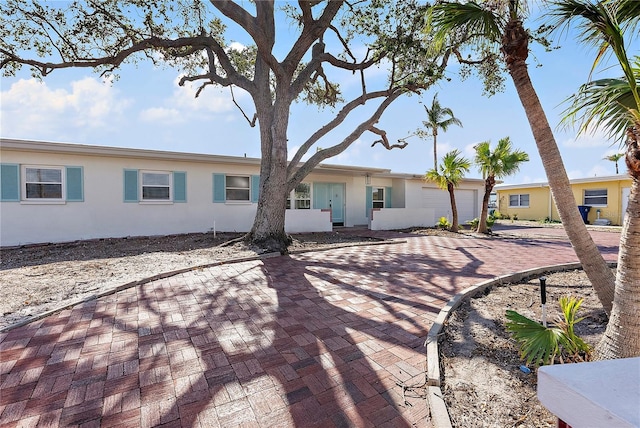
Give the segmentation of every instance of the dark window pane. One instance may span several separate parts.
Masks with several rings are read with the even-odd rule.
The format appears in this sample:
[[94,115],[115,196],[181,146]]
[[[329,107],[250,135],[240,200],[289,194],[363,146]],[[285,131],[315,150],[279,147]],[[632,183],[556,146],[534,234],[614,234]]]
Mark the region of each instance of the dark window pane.
[[297,200],[295,201],[296,209],[310,209],[310,200]]
[[40,182],[57,183],[61,183],[62,179],[62,173],[61,169],[54,169],[32,168],[26,168],[26,182]]
[[376,201],[383,201],[384,199],[384,189],[380,188],[373,190],[373,200]]
[[142,177],[143,177],[142,181],[143,186],[149,185],[152,186],[169,186],[169,174],[165,173],[143,173]]
[[249,201],[249,190],[247,189],[227,189],[226,192],[226,198],[227,200],[238,201]]
[[310,199],[310,185],[307,183],[302,183],[295,187],[295,198],[298,199]]
[[169,200],[170,192],[169,187],[159,187],[143,186],[142,190],[143,196],[143,200]]
[[36,199],[40,198],[47,199],[62,199],[62,184],[48,184],[26,183],[26,199]]
[[588,197],[590,198],[585,197],[585,205],[607,205],[607,198],[605,197]]
[[374,201],[373,204],[373,208],[384,208],[384,202],[378,201]]
[[524,195],[520,195],[520,205],[523,206],[529,206],[529,194],[522,194]]
[[233,176],[226,176],[226,187],[229,188],[229,187],[234,188],[244,188],[248,189],[250,185],[250,181],[249,177]]

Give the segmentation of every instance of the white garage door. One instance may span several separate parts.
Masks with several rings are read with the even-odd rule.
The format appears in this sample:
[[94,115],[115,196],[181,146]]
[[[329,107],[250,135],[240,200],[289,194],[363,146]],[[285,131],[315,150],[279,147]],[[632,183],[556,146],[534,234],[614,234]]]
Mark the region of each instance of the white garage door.
[[[435,211],[435,217],[436,221],[441,217],[445,217],[451,222],[452,216],[448,191],[432,188],[422,188],[422,208],[433,208]],[[467,221],[479,216],[477,208],[476,195],[477,190],[455,189],[456,204],[458,213],[459,223],[463,224]]]
[[456,203],[460,225],[468,221],[480,216],[477,206],[476,190],[456,189],[455,192]]

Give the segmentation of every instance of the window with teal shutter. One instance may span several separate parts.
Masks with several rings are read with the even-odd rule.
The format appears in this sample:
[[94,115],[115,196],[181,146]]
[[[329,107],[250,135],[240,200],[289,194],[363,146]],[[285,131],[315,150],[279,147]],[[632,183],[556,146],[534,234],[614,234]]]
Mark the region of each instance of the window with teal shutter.
[[258,175],[252,175],[251,178],[251,201],[252,203],[256,203],[258,202],[260,187],[260,176]]
[[369,219],[371,210],[373,207],[373,191],[372,186],[366,186],[366,213],[365,215],[367,219],[368,217]]
[[213,174],[213,203],[225,203],[225,174]]
[[84,201],[83,192],[83,168],[81,167],[69,166],[65,168],[66,170],[66,201],[71,202],[80,202]]
[[384,203],[384,207],[387,208],[391,208],[392,206],[392,187],[385,187]]
[[139,199],[138,194],[138,170],[124,169],[124,202],[138,202]]
[[173,172],[173,187],[174,195],[173,202],[179,203],[183,203],[187,201],[186,198],[186,172]]
[[20,201],[20,181],[19,172],[20,168],[18,164],[0,164],[0,201],[10,202],[11,201]]

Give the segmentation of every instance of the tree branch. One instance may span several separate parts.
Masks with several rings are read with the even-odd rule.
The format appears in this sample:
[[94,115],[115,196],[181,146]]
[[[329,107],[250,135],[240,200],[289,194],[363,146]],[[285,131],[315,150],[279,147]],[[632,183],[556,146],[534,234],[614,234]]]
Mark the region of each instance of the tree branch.
[[292,159],[289,165],[289,169],[288,173],[290,174],[292,168],[295,168],[302,158],[309,150],[316,143],[323,137],[344,122],[350,113],[358,107],[362,105],[367,101],[377,98],[385,97],[389,95],[389,91],[378,91],[368,94],[362,94],[345,105],[338,113],[335,118],[323,126],[307,139],[298,150]]
[[39,69],[43,76],[45,76],[54,70],[75,67],[93,68],[105,65],[112,65],[116,67],[120,66],[128,57],[136,53],[149,49],[177,49],[187,47],[197,51],[197,47],[203,48],[217,42],[209,36],[202,35],[194,37],[183,37],[175,39],[163,39],[155,37],[151,37],[140,41],[128,48],[120,51],[116,54],[111,56],[63,61],[58,63],[40,61],[22,58],[12,52],[0,48],[0,53],[6,57],[0,65],[0,69],[9,63],[14,62],[31,66]]
[[382,140],[377,140],[372,143],[371,146],[372,147],[379,143],[383,145],[387,150],[392,150],[390,149],[396,148],[403,149],[409,144],[403,139],[399,139],[397,144],[391,145],[388,140],[387,136],[386,131],[379,129],[372,125],[368,130],[380,136]]
[[230,86],[230,91],[232,96],[232,100],[233,102],[243,115],[244,117],[252,128],[256,126],[255,125],[257,120],[257,113],[254,113],[253,119],[250,120],[244,111],[241,107],[237,102],[233,91],[233,86]]
[[295,164],[293,161],[289,164],[288,171],[288,190],[290,191],[306,177],[319,163],[328,158],[338,155],[344,151],[366,131],[376,127],[372,126],[378,122],[381,116],[391,103],[406,91],[398,89],[391,93],[387,93],[386,97],[371,116],[363,122],[350,134],[340,143],[326,149],[320,150],[313,155],[301,166],[296,170],[299,160]]

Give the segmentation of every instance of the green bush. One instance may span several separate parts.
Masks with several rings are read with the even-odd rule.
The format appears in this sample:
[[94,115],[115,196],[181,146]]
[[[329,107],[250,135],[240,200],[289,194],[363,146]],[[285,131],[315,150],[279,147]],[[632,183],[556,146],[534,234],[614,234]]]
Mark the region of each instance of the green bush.
[[473,218],[475,219],[466,222],[466,224],[468,224],[472,230],[477,229],[479,223],[479,219],[477,218]]
[[526,364],[533,363],[537,365],[553,364],[556,358],[562,363],[566,361],[587,361],[591,359],[591,347],[575,334],[574,325],[584,318],[576,318],[576,314],[584,299],[563,296],[559,299],[562,315],[557,324],[545,327],[541,324],[526,317],[515,311],[507,310],[506,315],[507,319],[506,328],[514,339],[518,342],[521,358],[526,360]]
[[438,222],[435,226],[441,229],[449,229],[451,226],[451,224],[446,217],[442,216],[444,217],[440,217]]

